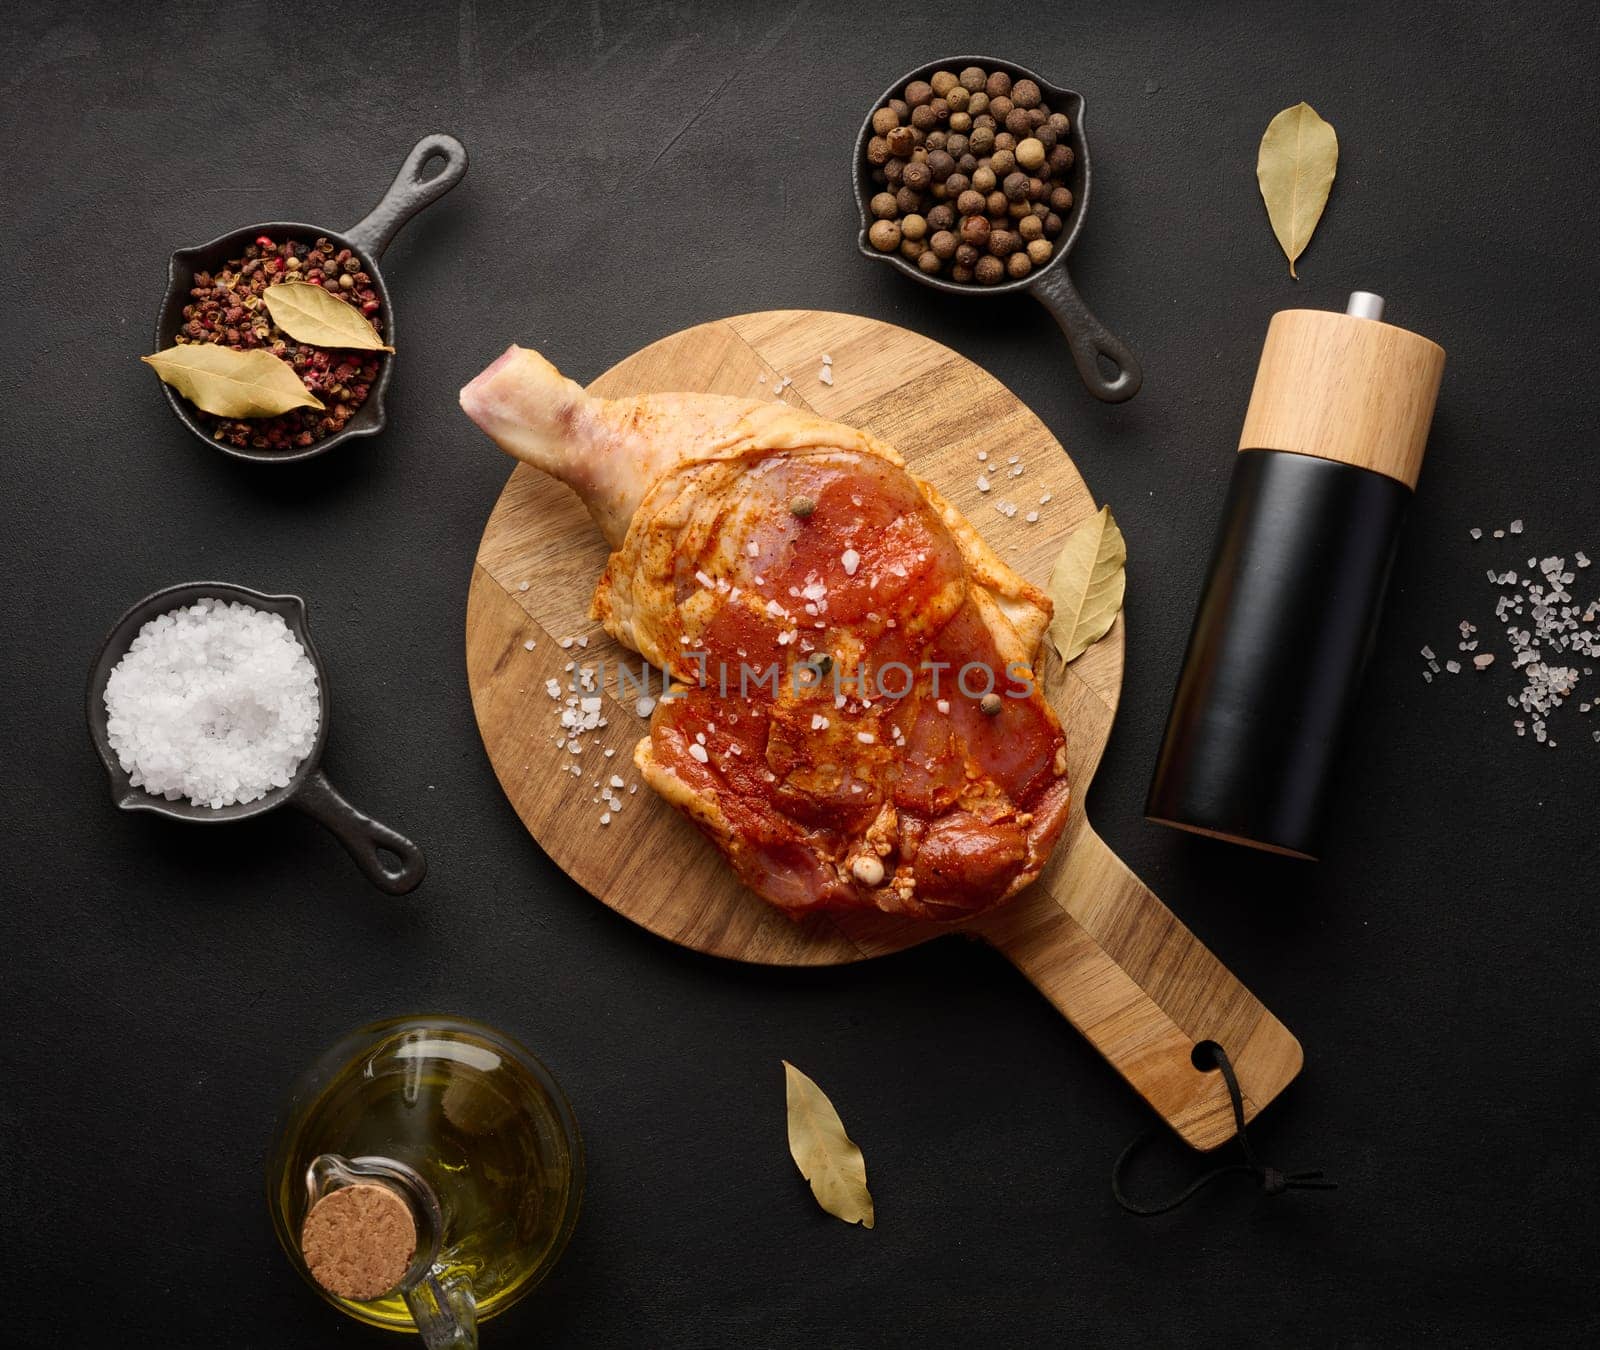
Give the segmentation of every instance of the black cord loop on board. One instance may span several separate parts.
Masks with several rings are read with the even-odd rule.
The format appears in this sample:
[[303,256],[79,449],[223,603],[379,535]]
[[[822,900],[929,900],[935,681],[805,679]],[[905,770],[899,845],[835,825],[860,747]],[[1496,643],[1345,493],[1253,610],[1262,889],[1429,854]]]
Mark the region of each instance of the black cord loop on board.
[[1199,1176],[1173,1198],[1153,1206],[1146,1206],[1129,1199],[1123,1187],[1123,1177],[1130,1159],[1148,1142],[1162,1132],[1159,1127],[1135,1138],[1119,1156],[1112,1172],[1112,1194],[1123,1210],[1140,1217],[1152,1217],[1168,1213],[1180,1207],[1208,1185],[1222,1177],[1235,1174],[1253,1174],[1260,1180],[1263,1195],[1274,1196],[1293,1190],[1329,1190],[1338,1188],[1336,1183],[1325,1179],[1321,1170],[1298,1171],[1286,1173],[1262,1163],[1254,1152],[1247,1135],[1242,1094],[1231,1062],[1222,1047],[1213,1043],[1208,1046],[1225,1081],[1233,1112],[1238,1140],[1245,1161],[1220,1166]]

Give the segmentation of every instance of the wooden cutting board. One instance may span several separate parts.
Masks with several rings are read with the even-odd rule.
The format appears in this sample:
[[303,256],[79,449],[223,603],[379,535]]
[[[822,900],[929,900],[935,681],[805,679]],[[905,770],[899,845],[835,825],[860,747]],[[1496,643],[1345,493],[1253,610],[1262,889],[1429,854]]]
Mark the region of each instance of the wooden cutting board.
[[[575,881],[609,906],[664,938],[699,951],[751,962],[787,965],[839,964],[894,951],[952,932],[952,927],[854,913],[792,921],[739,885],[712,845],[641,783],[630,754],[649,724],[635,712],[636,689],[620,690],[615,673],[622,664],[637,678],[639,659],[606,636],[586,611],[608,551],[575,495],[554,480],[519,464],[496,504],[480,543],[467,606],[468,673],[478,725],[501,785],[536,841]],[[1303,1061],[1298,1042],[1113,854],[1088,825],[1083,799],[1110,732],[1123,674],[1123,621],[1068,669],[1049,658],[1045,684],[1067,730],[1074,809],[1061,845],[1041,880],[1011,904],[958,928],[999,948],[1189,1143],[1207,1150],[1232,1137],[1231,1110],[1220,1074],[1193,1066],[1195,1044],[1212,1039],[1228,1050],[1252,1116],[1292,1080]],[[811,310],[747,314],[685,330],[648,346],[601,376],[590,388],[605,396],[681,390],[773,398],[867,429],[893,445],[973,521],[1002,556],[1028,579],[1045,584],[1065,536],[1099,507],[1063,449],[1037,417],[996,379],[956,353],[910,331],[860,317]],[[546,681],[569,682],[568,663],[606,671],[605,728],[585,735],[579,756],[558,742],[560,704],[547,695]],[[603,826],[599,795],[615,773],[623,807]],[[832,357],[832,385],[821,381],[824,353]]]

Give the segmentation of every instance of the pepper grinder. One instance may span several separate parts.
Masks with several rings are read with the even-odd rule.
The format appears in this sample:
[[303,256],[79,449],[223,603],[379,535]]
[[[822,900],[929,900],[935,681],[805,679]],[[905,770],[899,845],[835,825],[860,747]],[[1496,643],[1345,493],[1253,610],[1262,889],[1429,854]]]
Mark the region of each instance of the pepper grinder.
[[1219,531],[1149,793],[1146,816],[1152,821],[1282,854],[1314,859],[1337,746],[1372,646],[1405,512],[1418,477],[1444,365],[1444,349],[1418,334],[1382,322],[1383,297],[1356,291],[1344,312],[1290,309],[1274,315],[1266,337]]

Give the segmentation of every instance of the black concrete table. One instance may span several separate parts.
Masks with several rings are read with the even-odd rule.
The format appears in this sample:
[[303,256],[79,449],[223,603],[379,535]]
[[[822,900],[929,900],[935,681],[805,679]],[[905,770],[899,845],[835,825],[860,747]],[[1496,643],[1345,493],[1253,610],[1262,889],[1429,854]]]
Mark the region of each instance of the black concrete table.
[[[1419,647],[1449,648],[1461,618],[1490,631],[1489,549],[1466,532],[1525,518],[1527,553],[1600,552],[1593,241],[1597,43],[1586,7],[1185,5],[909,9],[855,4],[491,5],[38,6],[8,15],[3,271],[4,899],[0,907],[0,1232],[9,1287],[4,1345],[392,1346],[321,1305],[274,1246],[263,1200],[263,1152],[287,1084],[338,1033],[383,1013],[450,1009],[498,1023],[545,1055],[572,1095],[590,1146],[591,1180],[578,1235],[549,1284],[486,1332],[489,1346],[1357,1345],[1569,1343],[1596,1331],[1594,1006],[1600,751],[1571,707],[1553,752],[1513,736],[1506,669],[1423,684]],[[1128,687],[1089,807],[1104,837],[1303,1038],[1307,1070],[1257,1131],[1270,1160],[1329,1169],[1340,1191],[1265,1200],[1239,1180],[1156,1222],[1123,1216],[1107,1192],[1111,1159],[1149,1121],[1141,1102],[999,957],[954,939],[875,964],[821,973],[740,968],[675,951],[606,911],[552,868],[505,804],[478,743],[463,672],[463,605],[477,537],[509,466],[456,411],[456,388],[511,339],[542,348],[582,379],[671,330],[731,311],[788,305],[855,310],[924,331],[991,368],[1041,414],[1121,520],[1129,542]],[[1326,862],[1304,866],[1144,824],[1143,798],[1267,320],[1282,306],[1339,306],[1359,286],[1451,352],[1434,437],[1362,704]],[[114,812],[82,725],[82,677],[104,629],[135,597],[202,576],[307,595],[338,710],[325,762],[351,794],[426,846],[433,871],[414,897],[383,898],[311,822],[285,814],[217,834]],[[224,460],[181,431],[142,365],[170,249],[267,216],[354,222],[420,133],[455,132],[474,157],[466,184],[403,236],[385,260],[404,331],[385,436],[282,471]],[[1072,265],[1085,296],[1144,359],[1145,392],[1123,408],[1090,401],[1046,315],[1026,301],[962,307],[856,257],[847,156],[864,105],[895,72],[944,51],[1000,49],[1086,94],[1096,173],[1092,216]],[[1329,212],[1291,283],[1253,181],[1256,141],[1271,115],[1303,97],[1338,127],[1343,157]],[[798,1062],[833,1094],[867,1157],[880,1223],[869,1233],[820,1216],[786,1156],[779,1057]],[[1152,1191],[1195,1165],[1174,1147],[1150,1160]]]

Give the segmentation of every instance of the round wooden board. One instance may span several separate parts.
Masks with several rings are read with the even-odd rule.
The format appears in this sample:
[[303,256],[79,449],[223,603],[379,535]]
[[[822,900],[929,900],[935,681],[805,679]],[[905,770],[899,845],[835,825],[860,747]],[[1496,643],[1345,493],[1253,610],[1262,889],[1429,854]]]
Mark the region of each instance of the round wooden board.
[[[639,783],[630,755],[648,725],[610,674],[622,663],[637,673],[639,662],[588,618],[589,598],[607,557],[606,546],[571,490],[524,465],[514,470],[482,536],[468,605],[468,667],[478,724],[499,780],[531,834],[568,875],[609,906],[663,937],[705,952],[753,962],[794,965],[847,962],[926,940],[949,929],[867,915],[817,916],[797,925],[740,885],[717,852],[688,821],[642,787],[604,827],[595,781]],[[775,311],[734,317],[675,333],[624,360],[589,386],[603,396],[686,391],[772,398],[786,376],[785,401],[879,435],[969,517],[1001,556],[1027,578],[1044,585],[1067,533],[1099,508],[1069,457],[1042,422],[998,380],[959,354],[918,334],[869,318],[817,311]],[[1120,619],[1109,635],[1065,672],[1052,661],[1048,687],[1067,729],[1075,819],[1109,733],[1122,676],[1123,637]],[[546,693],[546,680],[570,681],[569,660],[608,671],[604,728],[576,758],[555,742],[559,707]],[[820,381],[824,353],[832,357],[833,384]],[[587,647],[560,647],[564,638],[587,638]],[[997,507],[1002,501],[1018,507],[1009,519]],[[578,757],[583,776],[568,770]]]
[[[588,618],[589,597],[608,553],[577,497],[554,480],[519,465],[498,500],[481,541],[467,607],[468,672],[478,724],[500,783],[534,838],[573,879],[613,909],[676,944],[743,961],[791,965],[837,964],[903,948],[952,931],[948,927],[851,912],[793,922],[739,885],[716,851],[689,822],[641,786],[630,755],[648,725],[616,683],[617,668],[640,668]],[[1181,1135],[1197,1148],[1213,1148],[1233,1135],[1231,1109],[1219,1075],[1197,1071],[1191,1057],[1197,1042],[1213,1039],[1229,1050],[1251,1116],[1296,1076],[1302,1060],[1298,1042],[1097,837],[1083,813],[1084,796],[1110,732],[1124,668],[1121,617],[1104,639],[1066,669],[1048,659],[1044,682],[1067,731],[1074,810],[1045,875],[1014,901],[963,926],[1002,951]],[[772,398],[786,376],[783,399],[878,434],[970,517],[993,547],[1026,577],[1043,584],[1067,534],[1098,506],[1063,449],[1034,415],[993,377],[959,355],[923,337],[874,320],[812,310],[743,315],[675,333],[620,363],[590,386],[604,396],[687,390]],[[605,669],[605,725],[574,758],[557,734],[560,705],[546,694],[546,683],[568,684],[568,662]],[[623,808],[604,826],[598,794],[614,773],[623,780]],[[824,353],[832,357],[833,384],[820,381]],[[996,510],[1001,501],[1018,505],[1013,517]]]

